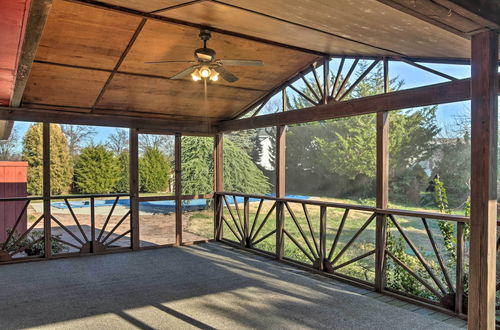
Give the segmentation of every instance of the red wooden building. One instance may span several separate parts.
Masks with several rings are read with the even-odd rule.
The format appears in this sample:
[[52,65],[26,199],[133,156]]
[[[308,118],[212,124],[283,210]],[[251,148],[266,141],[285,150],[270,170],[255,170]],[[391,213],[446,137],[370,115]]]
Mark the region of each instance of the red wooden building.
[[[0,162],[0,198],[13,197],[27,197],[27,172],[28,162]],[[13,227],[25,203],[22,201],[13,201],[15,202],[0,203],[0,241],[4,241],[6,238],[6,230]],[[26,231],[27,227],[27,214],[24,212],[17,231],[22,233]]]

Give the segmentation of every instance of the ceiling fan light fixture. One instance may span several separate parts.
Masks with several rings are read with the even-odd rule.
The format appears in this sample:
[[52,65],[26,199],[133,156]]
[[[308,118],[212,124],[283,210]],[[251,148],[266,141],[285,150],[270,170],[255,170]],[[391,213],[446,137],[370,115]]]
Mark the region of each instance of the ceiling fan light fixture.
[[199,70],[199,75],[203,78],[209,78],[211,75],[211,71],[209,67],[207,66],[202,66]]
[[195,71],[191,74],[191,76],[193,81],[197,81],[201,80],[201,78],[198,72],[198,70],[197,70]]
[[214,70],[213,69],[211,76],[210,75],[210,80],[215,82],[219,80],[219,73]]

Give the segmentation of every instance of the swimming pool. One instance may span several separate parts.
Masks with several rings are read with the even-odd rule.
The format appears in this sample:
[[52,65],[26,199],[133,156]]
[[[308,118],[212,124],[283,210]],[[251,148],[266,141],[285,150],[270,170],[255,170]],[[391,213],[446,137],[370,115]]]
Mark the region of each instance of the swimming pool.
[[[175,212],[175,201],[171,200],[165,201],[157,201],[141,202],[139,203],[141,211],[150,212],[162,212],[164,213]],[[193,200],[183,201],[182,210],[189,211],[203,210],[208,207],[208,203],[211,199],[195,199]],[[84,201],[69,201],[71,208],[90,208],[90,203],[89,199]],[[95,200],[94,205],[98,207],[112,206],[115,200],[113,198],[108,200]],[[127,197],[122,199],[119,199],[117,205],[126,207],[130,207],[130,201]],[[63,202],[54,202],[50,204],[57,209],[68,209],[67,205]],[[309,196],[293,195],[287,195],[286,198],[301,199],[309,199]],[[236,202],[240,204],[244,202],[244,197],[236,197]],[[258,198],[249,198],[250,202],[256,202],[261,200]],[[227,200],[229,204],[234,204],[234,199],[230,197]]]

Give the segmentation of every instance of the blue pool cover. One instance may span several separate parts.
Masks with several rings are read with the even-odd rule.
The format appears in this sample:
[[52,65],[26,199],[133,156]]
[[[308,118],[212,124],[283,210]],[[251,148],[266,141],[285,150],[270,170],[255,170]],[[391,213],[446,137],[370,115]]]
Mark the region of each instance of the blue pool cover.
[[[140,210],[145,212],[160,213],[164,213],[175,212],[175,201],[171,200],[166,201],[160,201],[140,202]],[[195,200],[183,201],[183,210],[190,211],[203,210],[207,208],[207,201],[212,201],[205,199],[193,199]],[[86,208],[90,207],[90,202],[86,200],[84,201],[70,201],[69,203],[72,208]],[[113,198],[108,200],[95,200],[95,207],[112,206],[114,202]],[[67,205],[63,202],[54,202],[50,204],[55,208],[64,209],[68,209]],[[123,198],[118,201],[117,205],[128,207],[130,206],[130,200]],[[309,196],[291,195],[287,195],[286,198],[303,199],[309,199]],[[237,203],[241,204],[245,201],[243,197],[237,197],[236,199]],[[234,199],[231,197],[227,197],[228,204],[234,204]],[[257,202],[261,199],[255,198],[249,198],[250,202]]]

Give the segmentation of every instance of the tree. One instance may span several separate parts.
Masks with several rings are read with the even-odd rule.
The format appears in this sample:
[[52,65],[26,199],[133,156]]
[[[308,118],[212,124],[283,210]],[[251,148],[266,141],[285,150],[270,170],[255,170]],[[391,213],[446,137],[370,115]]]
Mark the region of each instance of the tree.
[[213,177],[214,173],[213,168],[213,139],[200,137],[189,137],[187,136],[182,138],[182,160],[181,164],[182,168],[182,190],[183,194],[191,195],[192,194],[201,194],[213,192],[214,188],[214,182]]
[[142,156],[139,161],[139,182],[141,191],[153,193],[160,192],[164,192],[167,188],[170,182],[171,168],[170,163],[166,156],[157,148],[153,147],[146,147]]
[[[56,124],[50,124],[51,139],[50,140],[50,162],[51,194],[57,194],[68,193],[73,175],[73,166],[66,137],[63,133],[60,126]],[[28,162],[28,192],[32,195],[42,195],[43,161],[43,124],[38,123],[31,126],[27,131],[23,141],[22,159]]]
[[118,165],[120,170],[119,180],[117,182],[115,187],[115,191],[121,193],[125,193],[129,192],[129,186],[130,188],[129,181],[129,153],[125,151],[125,152],[120,153],[118,157],[117,158]]
[[124,152],[127,152],[129,149],[129,133],[126,129],[116,128],[113,134],[110,135],[107,140],[107,147],[116,155],[120,155]]
[[108,150],[102,145],[91,145],[82,149],[80,155],[77,157],[75,165],[75,180],[76,186],[81,193],[88,194],[94,193],[97,194],[103,194],[112,192],[120,178],[120,170],[117,159],[114,156],[112,152]]
[[[196,194],[213,191],[213,139],[200,137],[183,137],[182,144],[182,172],[183,194]],[[226,191],[237,192],[242,192],[252,194],[264,194],[268,193],[270,188],[268,180],[259,168],[254,163],[248,154],[227,138],[224,142],[224,185]]]
[[96,134],[96,130],[92,126],[70,125],[62,125],[61,127],[63,132],[66,136],[70,153],[74,158],[78,154],[83,146],[87,143],[91,141]]
[[18,130],[14,127],[11,132],[10,137],[6,140],[0,140],[0,161],[11,161],[18,160],[22,157],[16,149],[19,141],[19,137]]
[[[287,176],[294,178],[288,181],[287,188],[296,193],[319,193],[330,195],[356,197],[373,197],[375,185],[376,161],[376,128],[374,115],[358,116],[290,126],[287,132]],[[436,106],[416,110],[402,111],[393,111],[390,115],[391,192],[400,190],[404,199],[412,198],[418,202],[419,189],[413,189],[414,185],[421,182],[426,175],[419,163],[423,160],[428,159],[435,148],[433,140],[439,132],[436,122]],[[378,67],[363,79],[345,99],[369,96],[383,92],[383,83],[384,79],[382,65]],[[293,109],[307,106],[301,97],[288,98]],[[398,90],[404,83],[396,77],[391,80],[391,90]],[[368,65],[364,62],[357,71],[356,76],[360,75]],[[303,93],[310,94],[308,90],[304,88]],[[408,185],[412,185],[412,189],[408,189]]]
[[172,156],[173,145],[174,141],[174,137],[171,135],[164,135],[144,134],[139,135],[139,150],[141,154],[145,154],[147,149],[154,149],[158,150],[168,157]]
[[440,156],[433,169],[433,174],[438,174],[443,182],[448,196],[450,207],[454,208],[462,206],[468,199],[470,192],[470,182],[471,150],[470,139],[467,132],[461,137],[440,139],[439,149]]

